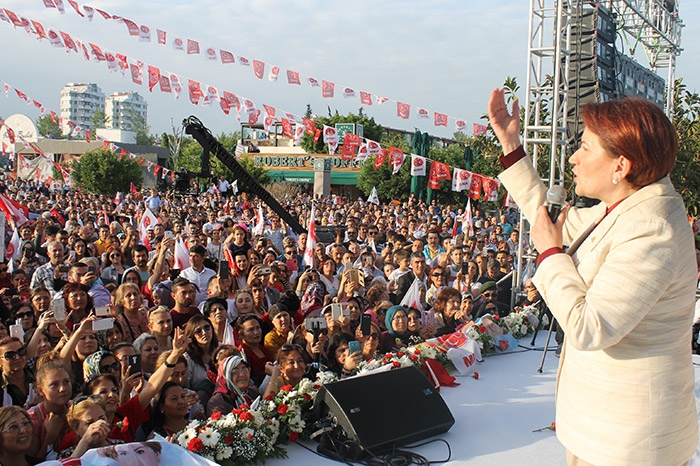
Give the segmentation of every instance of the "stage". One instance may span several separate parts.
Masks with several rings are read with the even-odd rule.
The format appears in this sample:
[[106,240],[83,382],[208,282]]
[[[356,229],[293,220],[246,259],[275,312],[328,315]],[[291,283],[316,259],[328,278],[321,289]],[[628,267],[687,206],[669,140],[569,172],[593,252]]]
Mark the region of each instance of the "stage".
[[[462,377],[457,379],[461,386],[441,388],[441,393],[456,421],[450,431],[438,437],[449,442],[452,451],[451,460],[447,464],[457,465],[522,466],[560,466],[565,464],[565,450],[551,430],[536,432],[532,430],[549,427],[555,417],[554,394],[556,371],[559,360],[554,356],[553,347],[548,353],[542,374],[536,373],[542,357],[542,351],[519,348],[515,352],[487,357],[478,369],[480,379]],[[289,458],[300,464],[338,464],[321,458],[298,445],[288,445]],[[411,450],[432,461],[445,460],[448,454],[444,443],[435,443]],[[694,356],[696,380],[696,401],[700,395],[700,356]],[[697,451],[690,464],[700,466],[700,452]],[[270,460],[265,464],[276,465],[287,464],[288,460]],[[543,346],[546,338],[546,333],[542,333],[535,344]],[[520,340],[522,344],[529,345],[532,336]],[[315,441],[306,444],[315,449]]]

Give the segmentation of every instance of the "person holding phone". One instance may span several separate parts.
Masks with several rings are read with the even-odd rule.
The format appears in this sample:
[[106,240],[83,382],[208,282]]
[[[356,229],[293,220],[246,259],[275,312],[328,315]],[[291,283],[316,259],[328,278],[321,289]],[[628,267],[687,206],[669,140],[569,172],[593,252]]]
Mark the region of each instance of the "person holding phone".
[[185,335],[189,340],[185,356],[187,360],[187,366],[188,386],[195,390],[205,406],[213,392],[214,388],[213,383],[208,379],[207,370],[213,370],[213,354],[219,344],[218,339],[209,320],[201,314],[191,317],[185,327]]
[[[338,377],[343,378],[352,376],[359,363],[364,359],[360,348],[360,343],[350,334],[344,332],[335,334],[331,337],[328,349],[328,369],[335,373]],[[353,349],[349,348],[352,343]]]

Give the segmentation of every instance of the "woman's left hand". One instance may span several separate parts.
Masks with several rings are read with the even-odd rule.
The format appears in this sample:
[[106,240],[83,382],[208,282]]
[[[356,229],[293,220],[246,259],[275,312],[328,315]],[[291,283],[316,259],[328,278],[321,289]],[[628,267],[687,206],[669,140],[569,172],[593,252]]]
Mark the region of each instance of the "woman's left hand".
[[538,209],[536,218],[532,226],[530,234],[532,242],[539,253],[541,253],[555,247],[563,248],[563,241],[562,228],[568,212],[569,206],[564,206],[555,224],[551,222],[546,206],[542,206]]
[[176,354],[181,355],[186,352],[188,344],[190,343],[190,339],[185,334],[184,330],[180,329],[181,328],[176,327],[174,333],[173,342],[172,340],[173,348],[173,353],[178,353]]

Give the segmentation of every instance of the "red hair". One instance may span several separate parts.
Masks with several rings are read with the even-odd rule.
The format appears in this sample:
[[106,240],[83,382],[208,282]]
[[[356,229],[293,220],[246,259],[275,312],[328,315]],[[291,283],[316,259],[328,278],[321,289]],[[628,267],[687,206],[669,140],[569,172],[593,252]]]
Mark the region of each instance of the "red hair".
[[581,115],[586,128],[599,137],[603,147],[614,157],[622,155],[631,161],[631,170],[625,179],[635,187],[642,187],[657,181],[670,173],[674,165],[678,148],[678,138],[675,129],[670,121],[658,106],[648,101],[637,98],[627,98],[618,100],[601,103],[585,104],[581,109]]

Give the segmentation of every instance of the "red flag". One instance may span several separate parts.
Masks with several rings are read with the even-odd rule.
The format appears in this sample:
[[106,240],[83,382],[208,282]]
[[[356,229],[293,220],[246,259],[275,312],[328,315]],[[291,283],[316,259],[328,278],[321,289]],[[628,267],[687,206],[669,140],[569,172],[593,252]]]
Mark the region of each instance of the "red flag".
[[127,26],[129,34],[132,36],[139,36],[139,28],[137,24],[133,21],[125,18],[123,18],[123,23]]
[[434,189],[439,189],[441,180],[451,180],[450,170],[450,166],[446,164],[441,162],[433,161],[431,165],[430,172],[428,180],[428,187]]
[[159,83],[160,91],[166,93],[171,93],[171,87],[170,80],[167,76],[163,75],[162,74],[159,78]]
[[388,150],[384,150],[380,153],[375,155],[373,167],[376,169],[380,168],[384,163],[386,159]]
[[482,186],[484,194],[484,200],[492,202],[497,200],[499,183],[497,180],[483,176],[482,179]]
[[23,100],[28,104],[30,103],[28,96],[22,92],[17,89],[15,89],[15,91],[19,98]]
[[487,126],[476,123],[475,124],[474,122],[473,127],[474,136],[482,136],[486,134],[488,128]]
[[397,102],[397,116],[403,119],[408,119],[410,114],[410,104],[403,103],[401,102]]
[[[314,143],[318,143],[320,137],[322,133],[322,131],[320,128],[316,128],[315,130],[314,137]],[[9,132],[8,133],[9,135]]]
[[289,137],[290,139],[294,137],[292,126],[290,120],[286,119],[287,118],[283,118],[281,119],[282,123],[282,135],[285,136]]
[[289,84],[293,84],[300,85],[301,83],[299,75],[299,73],[295,71],[289,70],[287,70],[288,85]]
[[92,43],[89,43],[91,50],[93,56],[99,61],[107,60],[106,59],[105,55],[102,51],[100,47]]
[[482,181],[482,175],[473,172],[472,176],[471,185],[469,191],[469,197],[476,200],[481,197]]
[[138,191],[136,187],[132,181],[130,184],[130,190],[131,194],[136,195],[138,194]]
[[360,99],[362,104],[367,105],[372,105],[372,94],[369,93],[364,91],[360,91]]
[[342,146],[341,156],[341,160],[349,161],[353,159],[354,155],[354,150],[356,146],[351,144],[348,144],[346,139]]
[[63,39],[65,46],[69,49],[71,49],[77,53],[78,51],[77,47],[71,36],[69,34],[62,31],[58,31]]
[[45,7],[50,8],[55,8],[55,4],[54,4],[53,0],[43,0]]
[[446,114],[443,114],[436,112],[434,114],[434,122],[435,126],[447,126],[448,118]]
[[66,0],[77,13],[79,15],[84,18],[84,14],[80,11],[78,3],[74,0]]
[[95,12],[96,10],[103,18],[107,20],[111,20],[112,19],[112,15],[102,10],[95,8]]
[[197,41],[194,41],[188,38],[187,43],[187,54],[198,54],[200,53],[199,44]]
[[333,82],[329,82],[324,80],[322,82],[322,97],[325,98],[332,98],[334,95],[334,88],[335,84]]
[[86,142],[91,142],[90,138],[91,134],[91,132],[90,130],[86,130],[85,133],[85,138]]
[[159,29],[157,29],[157,34],[158,44],[163,45],[167,44],[166,43],[167,32]]
[[264,73],[265,63],[254,59],[253,62],[253,67],[255,76],[259,79],[263,79]]
[[143,81],[142,80],[142,68],[137,64],[131,64],[130,67],[132,78],[132,80],[135,84],[142,85]]
[[188,83],[189,97],[192,104],[197,105],[199,104],[199,100],[203,97],[203,93],[200,86],[199,82],[189,79],[188,78]]
[[302,118],[302,120],[304,124],[306,133],[310,135],[314,135],[315,133],[316,127],[315,120],[306,118]]
[[261,113],[262,112],[258,109],[256,109],[251,113],[249,113],[249,124],[254,125],[252,124],[256,124],[258,120]]
[[231,52],[221,49],[219,50],[220,54],[221,62],[224,64],[234,63],[235,61],[234,56]]
[[40,37],[38,38],[43,38],[48,40],[48,37],[46,33],[42,24],[37,21],[33,20],[30,22],[33,24],[36,34]]
[[377,104],[380,105],[384,103],[389,100],[388,98],[380,96],[378,96],[376,97],[377,101]]
[[62,226],[65,226],[65,220],[64,218],[58,210],[54,207],[49,211],[52,217],[58,221]]
[[148,64],[148,82],[149,92],[152,92],[154,87],[160,82],[160,70],[156,67]]
[[9,127],[6,128],[7,134],[7,136],[11,144],[15,144],[16,139],[15,138],[15,134],[13,129]]
[[239,56],[239,62],[241,66],[250,66],[250,63],[248,59],[242,56]]
[[269,116],[276,120],[277,119],[276,114],[276,109],[273,107],[266,104],[263,104],[263,106],[268,116]]

